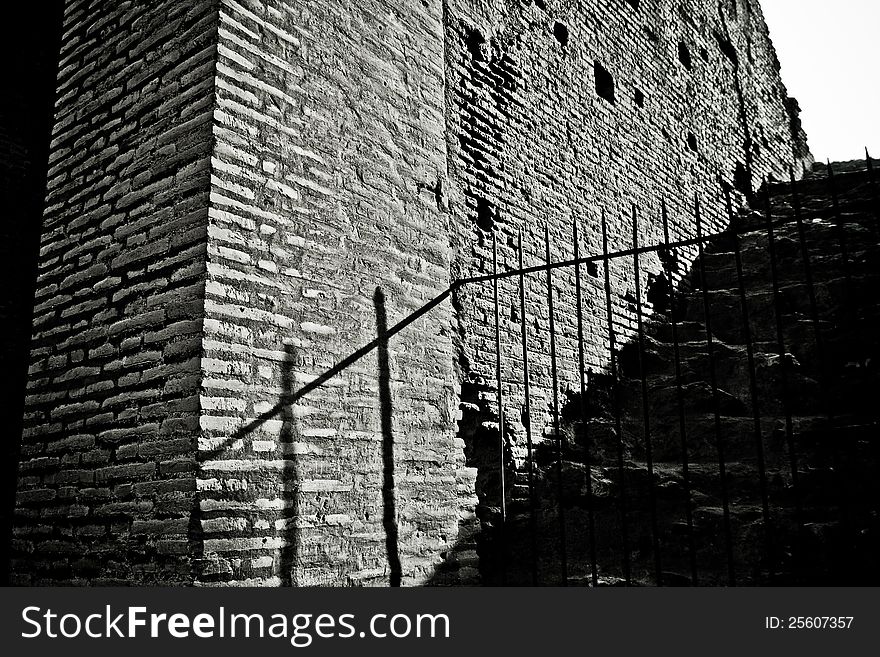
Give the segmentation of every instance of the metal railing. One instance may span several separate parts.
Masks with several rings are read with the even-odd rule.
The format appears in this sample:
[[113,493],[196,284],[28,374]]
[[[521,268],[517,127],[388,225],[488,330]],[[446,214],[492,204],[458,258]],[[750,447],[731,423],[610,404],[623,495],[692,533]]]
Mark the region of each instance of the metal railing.
[[[612,251],[609,246],[608,225],[603,211],[601,219],[602,253],[581,256],[577,221],[572,224],[573,259],[552,262],[549,229],[544,228],[544,263],[524,266],[522,233],[517,234],[518,268],[499,272],[497,238],[492,236],[492,273],[457,280],[428,303],[294,393],[285,394],[276,406],[236,434],[242,436],[334,377],[449,299],[458,289],[491,282],[494,313],[495,371],[498,420],[498,465],[501,477],[499,538],[503,545],[508,521],[507,476],[510,468],[505,453],[506,428],[499,281],[517,278],[526,453],[525,471],[528,490],[532,584],[539,584],[537,471],[532,410],[530,364],[526,277],[542,273],[546,279],[546,304],[549,315],[549,351],[557,492],[559,585],[569,583],[566,512],[562,487],[564,451],[560,412],[554,273],[562,269],[573,268],[580,396],[580,421],[587,426],[587,395],[591,375],[585,363],[585,322],[582,267],[592,264],[604,266],[605,318],[609,348],[607,370],[612,382],[612,421],[618,444],[613,465],[621,484],[618,493],[620,560],[624,583],[633,584],[631,557],[633,548],[629,516],[631,502],[626,485],[627,471],[620,389],[619,338],[615,329],[614,294],[610,263],[629,259],[636,284],[636,333],[642,414],[642,439],[648,483],[648,499],[654,584],[664,585],[663,548],[659,526],[648,380],[643,363],[647,322],[642,303],[642,258],[647,254],[659,254],[670,289],[669,307],[675,386],[681,456],[680,466],[687,538],[689,582],[699,584],[694,514],[690,501],[692,486],[682,367],[682,342],[676,317],[679,310],[673,283],[681,273],[674,270],[673,251],[696,246],[698,286],[702,300],[719,483],[722,507],[722,528],[728,585],[737,584],[725,443],[716,366],[718,341],[714,329],[705,258],[706,245],[720,238],[756,232],[755,225],[738,228],[729,189],[723,188],[729,227],[723,231],[704,235],[699,197],[693,204],[693,238],[671,241],[666,203],[661,203],[663,241],[645,246],[638,241],[638,207],[632,206],[632,241],[628,248]],[[788,388],[788,350],[785,343],[776,232],[787,223],[796,227],[816,344],[823,367],[827,367],[806,226],[793,173],[789,179],[794,219],[773,219],[769,184],[764,185],[764,224],[768,245],[775,316],[776,354],[781,364],[785,436],[799,537],[804,533],[799,460]],[[780,557],[775,539],[764,450],[761,405],[742,251],[738,239],[733,239],[736,277],[748,371],[762,522],[764,528],[767,569],[772,580]],[[585,454],[589,583],[600,585],[600,562],[596,541],[597,512],[594,499],[590,437],[586,436]],[[841,261],[848,278],[850,248],[838,199],[834,169],[829,164],[827,180]],[[872,160],[867,156],[867,169],[876,213],[877,187]],[[502,549],[502,583],[506,583],[508,553]],[[876,238],[879,229],[876,221],[871,228]]]
[[[780,362],[782,415],[797,534],[792,549],[794,571],[801,570],[805,528],[799,447],[795,436],[790,388],[790,357],[784,334],[782,291],[778,250],[778,232],[785,224],[795,224],[819,363],[826,379],[828,364],[824,349],[806,228],[793,172],[789,180],[794,218],[773,219],[769,184],[764,181],[764,224],[737,229],[729,189],[723,190],[730,227],[719,233],[704,235],[699,199],[694,202],[694,238],[671,242],[667,209],[662,202],[663,243],[642,247],[638,241],[638,211],[633,205],[631,248],[614,252],[609,251],[607,221],[602,213],[602,255],[580,257],[577,222],[572,226],[573,260],[550,262],[549,231],[544,232],[546,263],[524,268],[522,261],[522,235],[518,235],[519,267],[515,271],[498,272],[497,244],[493,238],[493,274],[459,281],[458,286],[492,280],[495,311],[496,386],[499,415],[499,451],[503,492],[505,426],[499,316],[498,279],[515,276],[519,278],[520,322],[522,349],[522,387],[525,399],[527,467],[532,533],[536,532],[535,471],[532,434],[525,278],[529,274],[545,272],[547,280],[547,307],[549,318],[553,432],[556,440],[556,472],[559,527],[559,584],[568,584],[565,510],[562,487],[563,444],[560,426],[559,389],[553,279],[555,269],[574,267],[581,417],[585,426],[588,378],[584,354],[584,321],[581,266],[602,262],[605,274],[605,295],[609,349],[608,366],[613,382],[613,421],[618,443],[616,468],[619,476],[620,550],[624,580],[632,584],[625,456],[619,386],[618,349],[609,263],[631,257],[635,283],[637,331],[643,431],[642,440],[648,483],[648,497],[655,584],[663,584],[664,578],[657,507],[648,383],[642,361],[645,350],[645,319],[642,307],[642,255],[661,251],[667,281],[675,280],[670,254],[676,249],[696,245],[698,285],[702,302],[723,521],[722,528],[728,585],[737,585],[725,440],[716,367],[717,338],[714,331],[704,247],[718,237],[733,237],[733,254],[749,380],[749,388],[762,521],[764,528],[768,579],[772,581],[780,566],[769,497],[755,351],[739,235],[766,231],[775,326],[775,354]],[[671,325],[681,448],[681,471],[688,540],[690,583],[697,585],[698,576],[689,472],[688,445],[678,325],[674,318]],[[834,167],[828,164],[827,189],[838,240],[839,258],[848,291],[851,287],[850,248],[836,188]],[[590,581],[595,586],[599,583],[592,476],[591,450],[588,437],[585,456]],[[874,238],[878,236],[877,185],[870,156],[866,158],[875,218],[869,227]],[[847,525],[849,503],[844,482],[838,481],[840,516]],[[532,584],[538,584],[537,547],[532,539]],[[501,501],[502,542],[507,519],[506,499]],[[677,316],[676,293],[670,294],[670,316]],[[847,301],[848,312],[854,312],[852,300]],[[835,453],[843,448],[834,442]]]

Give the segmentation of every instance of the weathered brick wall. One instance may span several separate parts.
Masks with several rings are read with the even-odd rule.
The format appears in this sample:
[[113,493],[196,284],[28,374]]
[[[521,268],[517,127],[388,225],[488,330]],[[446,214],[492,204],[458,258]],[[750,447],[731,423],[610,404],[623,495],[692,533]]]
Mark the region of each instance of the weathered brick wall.
[[15,580],[20,583],[182,582],[190,577],[187,534],[195,484],[194,456],[198,425],[198,392],[202,322],[217,7],[210,2],[192,3],[172,0],[144,3],[73,0],[66,5],[37,290],[13,547]]
[[[492,233],[498,235],[502,267],[515,266],[515,232],[525,232],[527,265],[543,259],[542,228],[549,223],[553,258],[570,257],[570,222],[580,221],[583,253],[597,251],[599,208],[607,210],[613,249],[628,247],[630,204],[639,205],[641,241],[658,240],[658,199],[669,202],[675,238],[694,233],[687,215],[695,193],[703,198],[707,230],[723,226],[719,182],[776,174],[803,155],[759,11],[741,2],[707,10],[703,3],[604,1],[543,2],[450,0],[295,3],[285,0],[223,0],[199,5],[170,0],[145,6],[122,2],[68,3],[37,302],[15,545],[21,581],[172,582],[284,585],[466,582],[474,576],[474,487],[491,521],[493,498],[494,347],[490,288],[468,287],[318,389],[298,396],[302,387],[447,288],[453,277],[489,271]],[[550,399],[547,323],[542,277],[529,282],[536,428],[544,429]],[[520,418],[518,311],[513,280],[501,288],[508,417]],[[562,392],[576,384],[571,271],[557,275]],[[599,270],[585,269],[589,365],[603,368],[607,357]],[[622,262],[613,272],[622,337],[631,326],[632,279]],[[511,459],[522,458],[522,423],[510,424]],[[456,435],[457,404],[467,402]]]
[[[573,258],[572,222],[579,223],[581,256],[602,253],[601,212],[608,216],[610,251],[626,250],[632,243],[632,206],[637,206],[640,245],[662,242],[661,199],[668,205],[673,240],[694,236],[694,197],[701,199],[705,232],[723,229],[727,222],[721,182],[746,192],[749,174],[756,188],[764,176],[787,178],[790,165],[799,176],[810,159],[779,75],[779,67],[757,1],[736,0],[712,3],[692,1],[548,0],[531,2],[452,0],[446,4],[447,128],[455,252],[453,270],[457,277],[491,272],[492,234],[497,237],[501,270],[517,268],[517,232],[522,231],[525,266],[544,262],[543,227],[549,227],[552,260]],[[494,319],[491,284],[465,287],[456,297],[465,403],[460,435],[478,449],[497,450],[497,433],[485,428],[496,418]],[[517,278],[500,283],[503,375],[510,467],[525,457],[524,401]],[[546,279],[543,273],[527,279],[527,310],[531,349],[532,425],[537,437],[550,438],[552,395]],[[579,385],[573,268],[554,272],[560,405]],[[584,269],[586,366],[604,371],[609,360],[602,266]],[[631,258],[619,258],[611,268],[619,344],[630,338],[634,327],[635,284]],[[487,518],[500,502],[497,459],[481,465],[488,471],[478,492]],[[648,276],[661,270],[656,254],[643,257],[642,291],[648,288]]]
[[[377,336],[376,287],[381,287],[390,326],[444,290],[449,283],[448,217],[441,191],[446,168],[443,80],[443,30],[439,3],[403,3],[381,0],[354,3],[224,2],[220,15],[204,349],[199,483],[204,539],[201,580],[258,584],[386,584],[396,576],[392,554],[399,552],[403,584],[425,582],[459,531],[459,480],[468,475],[454,437],[453,355],[448,305],[391,340],[386,373],[374,352],[320,388],[262,421],[285,393],[292,393]],[[382,502],[385,467],[394,468],[397,546],[383,524],[393,509]]]

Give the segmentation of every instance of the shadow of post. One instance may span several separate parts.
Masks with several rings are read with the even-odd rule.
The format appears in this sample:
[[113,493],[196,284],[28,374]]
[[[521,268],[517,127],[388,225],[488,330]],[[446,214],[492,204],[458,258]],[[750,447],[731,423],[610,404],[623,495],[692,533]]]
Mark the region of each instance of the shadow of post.
[[295,586],[297,582],[296,571],[299,555],[299,538],[297,530],[297,521],[299,517],[299,475],[297,469],[295,440],[296,436],[292,397],[294,382],[295,351],[292,345],[285,345],[285,355],[282,365],[282,393],[280,414],[282,422],[279,438],[279,444],[284,462],[284,466],[281,472],[281,497],[283,504],[281,515],[283,522],[281,530],[282,545],[279,561],[279,576],[282,586]]
[[389,583],[391,587],[400,587],[402,578],[402,569],[399,555],[398,530],[396,511],[394,471],[395,467],[394,454],[394,440],[392,422],[392,408],[390,384],[390,370],[388,346],[387,319],[384,294],[381,288],[377,287],[374,294],[378,342],[377,350],[379,374],[380,421],[382,437],[383,481],[382,489],[383,495],[383,526],[386,537],[386,547],[389,569]]

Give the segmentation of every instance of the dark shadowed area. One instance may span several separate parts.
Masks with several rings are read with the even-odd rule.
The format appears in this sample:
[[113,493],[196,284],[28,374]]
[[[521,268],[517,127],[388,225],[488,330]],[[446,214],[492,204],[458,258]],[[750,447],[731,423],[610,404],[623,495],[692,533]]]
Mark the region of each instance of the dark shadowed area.
[[0,101],[0,254],[0,267],[4,287],[0,300],[0,380],[3,402],[1,423],[3,433],[2,460],[2,502],[0,506],[0,560],[3,582],[7,581],[12,508],[14,503],[29,345],[38,248],[46,178],[46,166],[53,114],[58,51],[60,46],[63,0],[47,0],[39,3],[13,3],[5,9],[0,38],[0,50],[6,81]]

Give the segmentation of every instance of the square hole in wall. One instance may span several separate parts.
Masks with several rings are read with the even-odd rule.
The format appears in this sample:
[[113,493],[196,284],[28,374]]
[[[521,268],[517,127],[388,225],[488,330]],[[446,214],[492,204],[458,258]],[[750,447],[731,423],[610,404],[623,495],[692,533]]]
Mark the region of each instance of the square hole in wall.
[[560,45],[564,48],[567,46],[569,38],[569,31],[567,26],[563,23],[556,21],[553,29],[554,35]]
[[738,65],[738,55],[735,47],[731,41],[716,31],[713,33],[719,47],[722,52],[734,65]]
[[692,60],[690,52],[688,46],[683,42],[678,43],[678,55],[679,59],[686,69],[691,70],[692,68]]
[[615,84],[614,79],[610,72],[602,66],[599,62],[595,62],[594,67],[595,82],[597,95],[613,104],[615,103]]

